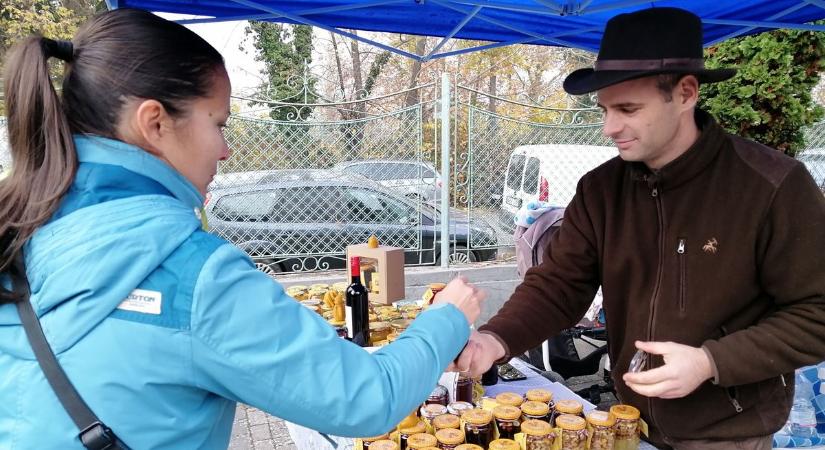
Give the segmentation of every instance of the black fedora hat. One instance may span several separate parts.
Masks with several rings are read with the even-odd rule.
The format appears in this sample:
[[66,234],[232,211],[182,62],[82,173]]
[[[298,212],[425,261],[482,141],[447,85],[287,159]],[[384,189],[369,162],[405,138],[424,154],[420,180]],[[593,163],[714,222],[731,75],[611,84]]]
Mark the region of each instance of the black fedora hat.
[[691,12],[676,8],[663,7],[645,9],[631,13],[618,15],[607,21],[595,67],[576,70],[565,79],[563,86],[566,92],[576,95],[592,92],[620,82],[656,74],[675,73],[694,74],[701,83],[710,83],[726,80],[735,74],[735,69],[704,69],[701,20]]

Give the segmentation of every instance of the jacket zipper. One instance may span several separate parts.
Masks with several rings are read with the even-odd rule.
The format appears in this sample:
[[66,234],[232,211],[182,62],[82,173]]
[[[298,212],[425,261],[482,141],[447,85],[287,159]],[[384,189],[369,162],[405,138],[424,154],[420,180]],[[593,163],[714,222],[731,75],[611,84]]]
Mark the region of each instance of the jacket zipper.
[[686,238],[679,238],[678,243],[677,250],[679,270],[679,311],[683,316],[686,311],[686,269],[685,256]]
[[[651,191],[651,195],[654,200],[656,205],[658,221],[659,257],[656,280],[650,303],[647,341],[652,341],[654,336],[654,319],[656,308],[656,303],[663,273],[663,268],[665,241],[664,237],[665,233],[663,208],[662,201],[659,195],[658,188],[654,182],[649,184]],[[664,433],[656,423],[652,398],[648,397],[647,401],[650,414],[651,425]]]
[[[743,409],[738,401],[738,396],[735,387],[730,387],[725,390],[729,400],[737,413],[742,413]],[[728,335],[728,329],[723,325],[720,329],[723,337]]]

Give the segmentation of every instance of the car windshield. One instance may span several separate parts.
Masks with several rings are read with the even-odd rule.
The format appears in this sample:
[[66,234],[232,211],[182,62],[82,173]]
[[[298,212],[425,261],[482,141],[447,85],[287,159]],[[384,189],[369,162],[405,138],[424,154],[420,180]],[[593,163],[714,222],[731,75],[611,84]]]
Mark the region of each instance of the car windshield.
[[407,179],[412,179],[435,178],[435,173],[430,169],[423,165],[415,163],[404,163],[377,162],[373,163],[365,163],[353,164],[345,169],[376,181]]

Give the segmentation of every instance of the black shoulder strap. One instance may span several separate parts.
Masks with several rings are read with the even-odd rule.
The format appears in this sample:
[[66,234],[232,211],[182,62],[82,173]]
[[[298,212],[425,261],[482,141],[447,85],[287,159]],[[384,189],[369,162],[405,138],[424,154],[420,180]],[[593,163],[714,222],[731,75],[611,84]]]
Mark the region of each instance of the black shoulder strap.
[[119,440],[111,429],[101,422],[85,403],[73,386],[62,369],[46,339],[37,316],[30,302],[30,290],[22,262],[18,261],[10,271],[15,290],[21,289],[23,298],[15,303],[28,339],[40,366],[43,371],[48,382],[57,396],[60,402],[80,431],[79,437],[83,445],[88,449],[92,450],[121,449],[128,450],[128,447]]

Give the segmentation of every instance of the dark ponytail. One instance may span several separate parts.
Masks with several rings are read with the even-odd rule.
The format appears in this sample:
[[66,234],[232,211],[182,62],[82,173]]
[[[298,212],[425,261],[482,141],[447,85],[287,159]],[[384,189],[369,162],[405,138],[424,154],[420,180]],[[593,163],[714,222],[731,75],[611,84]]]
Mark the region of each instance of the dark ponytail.
[[[0,272],[8,270],[21,253],[24,244],[53,214],[73,181],[76,172],[77,158],[72,134],[87,134],[119,139],[117,129],[125,102],[132,99],[154,99],[160,102],[171,116],[187,115],[189,101],[208,96],[216,71],[223,66],[223,58],[211,45],[183,26],[141,10],[119,9],[102,13],[92,18],[81,27],[71,42],[30,37],[14,46],[6,59],[5,93],[9,140],[13,165],[11,174],[0,182]],[[47,61],[52,56],[66,61],[61,100],[51,83]],[[11,292],[0,286],[0,304],[16,300]]]

